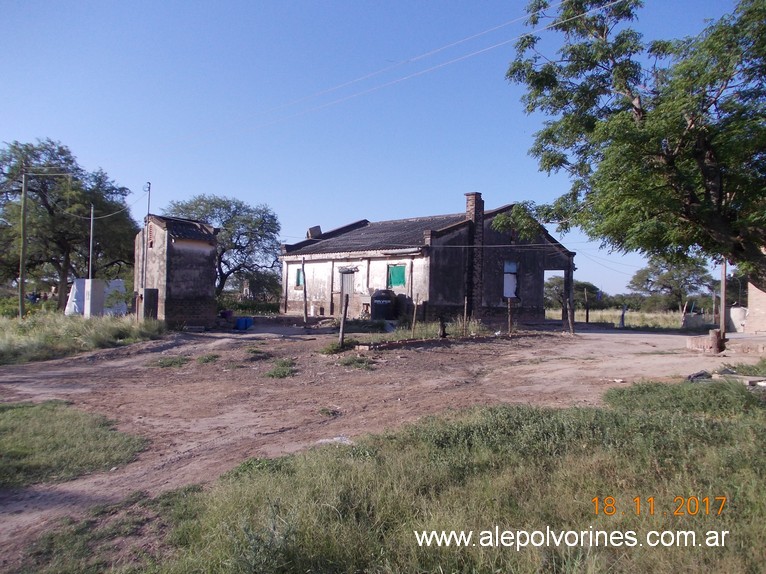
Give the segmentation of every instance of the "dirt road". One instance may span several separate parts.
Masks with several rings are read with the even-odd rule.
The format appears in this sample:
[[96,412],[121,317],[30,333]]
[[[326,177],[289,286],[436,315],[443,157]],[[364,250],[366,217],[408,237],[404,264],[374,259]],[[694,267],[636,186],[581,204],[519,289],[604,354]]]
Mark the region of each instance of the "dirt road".
[[[50,362],[2,367],[0,374],[0,401],[63,399],[84,410],[102,414],[115,421],[117,429],[147,437],[150,446],[133,463],[107,472],[93,474],[68,482],[0,492],[0,555],[13,562],[30,539],[63,515],[79,516],[93,505],[118,501],[137,489],[155,494],[187,484],[209,482],[250,456],[267,457],[290,453],[327,440],[344,440],[394,427],[446,409],[505,402],[552,406],[598,405],[605,389],[644,379],[675,381],[701,369],[713,370],[725,362],[756,362],[758,357],[705,357],[685,350],[685,336],[611,332],[570,335],[547,332],[525,332],[510,340],[456,343],[433,347],[425,345],[364,354],[375,362],[371,372],[338,364],[339,358],[318,352],[337,337],[290,328],[265,326],[260,332],[191,334],[172,334],[166,339]],[[178,368],[160,368],[149,364],[161,357],[184,355],[193,359],[208,354],[220,355],[216,361],[200,365],[195,359]],[[298,372],[292,377],[278,380],[264,376],[278,358],[293,358]]]

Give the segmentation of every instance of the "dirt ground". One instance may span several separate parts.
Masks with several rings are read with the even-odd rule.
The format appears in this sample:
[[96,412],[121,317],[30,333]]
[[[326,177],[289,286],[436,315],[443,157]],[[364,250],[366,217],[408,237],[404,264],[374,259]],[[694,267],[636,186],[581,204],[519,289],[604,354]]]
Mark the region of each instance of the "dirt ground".
[[[116,502],[138,489],[153,495],[188,484],[209,482],[249,457],[271,457],[293,452],[329,440],[344,440],[390,428],[449,409],[506,402],[549,406],[598,405],[605,389],[644,379],[675,381],[701,369],[712,370],[727,362],[756,362],[759,358],[752,355],[704,356],[686,350],[686,336],[613,331],[585,332],[574,336],[550,331],[523,331],[512,339],[427,345],[363,353],[375,362],[371,372],[338,364],[339,358],[318,352],[338,336],[277,325],[264,325],[243,333],[176,333],[160,340],[55,361],[3,367],[0,373],[0,401],[63,399],[84,410],[105,415],[122,431],[147,437],[150,446],[129,465],[66,482],[0,492],[0,568],[16,562],[28,542],[63,516],[82,516],[90,506]],[[194,360],[179,368],[161,368],[149,365],[161,357],[185,355],[193,359],[211,353],[221,355],[216,362],[201,364]],[[293,358],[298,372],[292,377],[278,380],[264,376],[276,358]],[[253,347],[271,355],[270,359],[254,361]]]

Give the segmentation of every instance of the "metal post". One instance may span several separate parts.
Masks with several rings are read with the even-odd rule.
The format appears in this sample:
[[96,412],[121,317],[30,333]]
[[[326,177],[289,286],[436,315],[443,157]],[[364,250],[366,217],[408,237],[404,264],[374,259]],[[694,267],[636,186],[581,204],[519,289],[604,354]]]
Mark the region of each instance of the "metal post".
[[20,254],[19,277],[19,319],[23,319],[25,312],[25,293],[26,271],[26,245],[27,241],[26,232],[26,207],[27,185],[27,179],[26,168],[22,164],[22,183],[21,206],[21,239]]

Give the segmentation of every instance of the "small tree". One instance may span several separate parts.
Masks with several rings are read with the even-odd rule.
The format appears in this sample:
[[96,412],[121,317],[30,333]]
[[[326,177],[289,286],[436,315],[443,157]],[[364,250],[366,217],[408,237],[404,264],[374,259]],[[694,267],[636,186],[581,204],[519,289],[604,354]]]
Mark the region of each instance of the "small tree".
[[185,201],[172,201],[164,212],[166,215],[203,221],[221,229],[217,238],[216,267],[217,271],[216,294],[221,295],[230,277],[246,278],[248,274],[254,274],[278,268],[280,224],[274,212],[266,205],[251,206],[239,199],[202,194]]

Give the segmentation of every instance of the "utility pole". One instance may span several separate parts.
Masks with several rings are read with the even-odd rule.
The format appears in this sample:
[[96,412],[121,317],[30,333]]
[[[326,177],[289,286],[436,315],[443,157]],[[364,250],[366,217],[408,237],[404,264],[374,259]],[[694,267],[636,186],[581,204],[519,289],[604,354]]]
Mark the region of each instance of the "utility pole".
[[23,319],[25,312],[25,293],[26,271],[26,206],[27,184],[27,176],[25,164],[22,164],[22,183],[21,206],[21,237],[20,256],[19,279],[19,319]]
[[90,239],[89,252],[88,279],[91,280],[93,279],[92,267],[93,261],[94,234],[94,206],[95,205],[91,204],[90,217]]
[[148,232],[151,198],[151,182],[146,182],[144,189],[148,193],[147,204],[147,213],[145,221],[143,243],[142,270],[142,274],[141,287],[142,291],[140,295],[143,297],[146,286],[147,263],[148,245]]
[[726,319],[727,311],[726,298],[726,286],[727,262],[725,258],[724,258],[721,265],[721,282],[720,295],[719,318],[720,335],[721,337],[722,345],[725,340],[726,330]]

